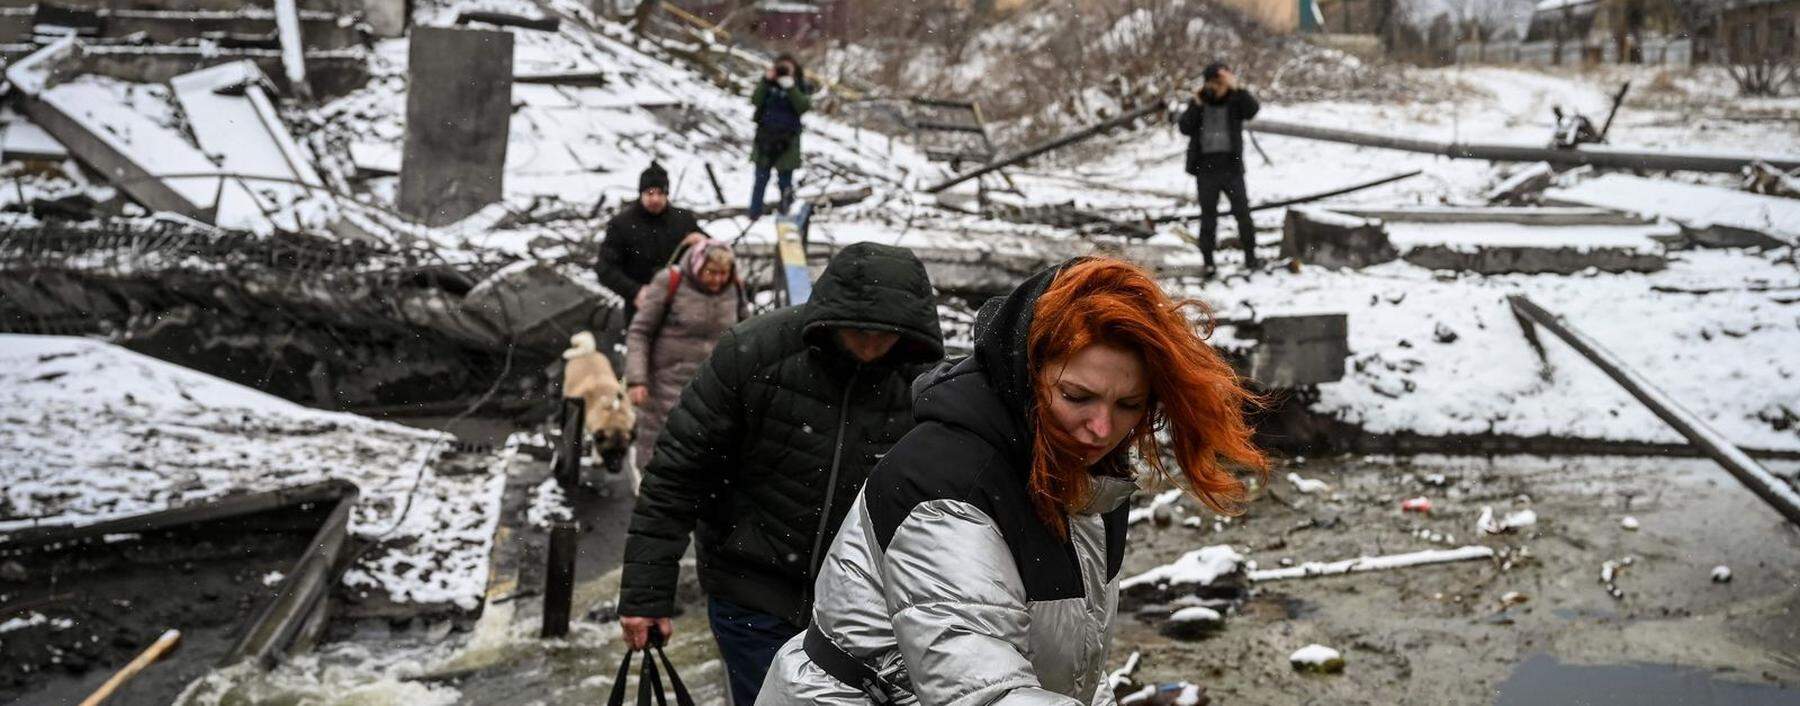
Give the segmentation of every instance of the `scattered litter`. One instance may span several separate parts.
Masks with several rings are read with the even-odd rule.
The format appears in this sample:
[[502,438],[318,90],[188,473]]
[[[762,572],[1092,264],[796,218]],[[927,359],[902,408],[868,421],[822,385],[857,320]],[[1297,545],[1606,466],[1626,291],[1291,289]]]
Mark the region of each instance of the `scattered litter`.
[[1616,580],[1625,567],[1631,566],[1634,562],[1633,557],[1627,556],[1618,560],[1607,560],[1603,562],[1600,573],[1600,583],[1604,585],[1609,595],[1616,599],[1622,599],[1624,594],[1622,590],[1616,585]]
[[1306,577],[1345,574],[1478,559],[1494,558],[1494,549],[1485,546],[1471,545],[1454,549],[1442,550],[1431,550],[1375,557],[1362,557],[1329,563],[1309,562],[1293,567],[1255,571],[1250,571],[1246,576],[1253,582],[1272,581]]
[[1126,686],[1132,683],[1131,676],[1140,665],[1141,655],[1138,651],[1133,651],[1123,666],[1109,674],[1107,678],[1107,685],[1109,689],[1115,691],[1121,687]]
[[1447,485],[1447,475],[1440,473],[1426,474],[1421,478],[1421,482],[1427,485],[1437,487],[1441,487]]
[[1184,492],[1178,488],[1165,491],[1158,494],[1153,498],[1148,506],[1141,508],[1134,508],[1128,512],[1128,524],[1135,524],[1154,517],[1157,510],[1171,505],[1178,501]]
[[1630,531],[1637,531],[1640,527],[1640,523],[1638,519],[1633,516],[1626,516],[1621,519],[1620,524],[1623,529]]
[[1415,512],[1429,514],[1433,508],[1430,499],[1422,496],[1404,500],[1401,504],[1402,511]]
[[1199,528],[1203,527],[1203,519],[1198,516],[1190,516],[1182,520],[1182,526],[1190,528]]
[[1293,485],[1298,492],[1305,494],[1312,494],[1318,492],[1326,492],[1330,491],[1331,487],[1328,483],[1320,480],[1304,478],[1295,473],[1289,473],[1287,477],[1288,481]]
[[1503,607],[1509,607],[1527,602],[1530,598],[1521,592],[1511,591],[1504,594],[1500,597],[1500,601]]
[[280,583],[286,577],[281,571],[271,571],[261,577],[261,583],[265,586],[274,586]]
[[1205,706],[1211,702],[1203,687],[1185,682],[1179,682],[1170,684],[1150,685],[1119,699],[1120,706]]
[[1732,571],[1728,566],[1720,565],[1712,569],[1710,577],[1712,582],[1717,583],[1729,583],[1732,579]]
[[1502,519],[1496,521],[1491,507],[1484,506],[1480,516],[1477,521],[1477,532],[1488,534],[1500,534],[1534,526],[1537,522],[1537,514],[1532,509],[1525,509],[1509,513]]
[[1289,658],[1291,664],[1296,671],[1319,673],[1342,673],[1345,662],[1339,651],[1319,644],[1314,643],[1295,651]]

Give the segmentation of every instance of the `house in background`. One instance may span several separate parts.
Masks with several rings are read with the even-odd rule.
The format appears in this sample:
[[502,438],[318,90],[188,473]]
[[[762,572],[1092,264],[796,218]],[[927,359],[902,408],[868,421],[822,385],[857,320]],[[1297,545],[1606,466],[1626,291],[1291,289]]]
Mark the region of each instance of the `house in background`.
[[1721,50],[1719,59],[1736,63],[1743,63],[1773,57],[1794,58],[1800,54],[1800,0],[1727,0],[1717,15],[1714,43]]

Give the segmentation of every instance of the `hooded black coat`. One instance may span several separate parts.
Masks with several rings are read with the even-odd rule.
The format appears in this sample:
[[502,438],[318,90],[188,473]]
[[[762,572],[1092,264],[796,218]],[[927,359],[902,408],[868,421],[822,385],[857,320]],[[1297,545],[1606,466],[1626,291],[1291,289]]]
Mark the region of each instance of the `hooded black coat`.
[[[873,466],[913,424],[910,382],[943,356],[942,336],[931,286],[923,265],[909,250],[872,243],[856,243],[837,254],[815,285],[811,301],[741,323],[724,335],[672,411],[647,468],[625,546],[619,614],[660,618],[673,614],[679,562],[692,534],[696,539],[700,583],[708,595],[804,626],[810,607],[810,589],[817,564]],[[875,363],[859,364],[837,343],[833,330],[843,327],[893,331],[902,337],[888,355]]]

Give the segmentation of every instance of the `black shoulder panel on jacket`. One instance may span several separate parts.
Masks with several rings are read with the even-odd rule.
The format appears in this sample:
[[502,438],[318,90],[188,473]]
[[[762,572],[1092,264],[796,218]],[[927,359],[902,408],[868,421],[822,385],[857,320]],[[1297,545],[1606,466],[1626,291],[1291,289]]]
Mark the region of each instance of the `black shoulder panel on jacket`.
[[1116,577],[1121,569],[1125,552],[1127,537],[1128,518],[1131,507],[1129,502],[1122,504],[1117,508],[1103,515],[1106,541],[1107,580],[1109,581]]
[[[1072,543],[1053,534],[1041,523],[1029,502],[1022,474],[1007,466],[1000,452],[969,431],[936,422],[924,422],[909,432],[873,470],[862,492],[878,542],[885,550],[900,526],[918,504],[941,499],[965,501],[990,516],[1005,539],[1021,576],[1028,600],[1036,601],[1084,597],[1079,563]],[[1111,524],[1109,520],[1108,570],[1116,571]],[[1118,519],[1119,534],[1116,552],[1123,559],[1123,514]]]

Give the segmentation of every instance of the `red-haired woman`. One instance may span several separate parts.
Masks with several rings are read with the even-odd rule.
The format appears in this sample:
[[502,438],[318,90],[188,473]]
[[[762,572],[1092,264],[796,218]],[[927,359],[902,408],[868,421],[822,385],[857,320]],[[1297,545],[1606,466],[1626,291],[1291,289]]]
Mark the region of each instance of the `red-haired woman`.
[[1180,303],[1171,300],[1142,269],[1114,258],[1080,258],[1032,277],[1005,298],[989,302],[978,315],[974,355],[938,369],[914,382],[916,427],[874,469],[818,573],[812,627],[783,647],[767,676],[758,704],[861,704],[916,700],[923,704],[1111,704],[1104,677],[1125,547],[1127,500],[1135,488],[1128,456],[1132,448],[1155,473],[1167,474],[1155,432],[1166,429],[1184,486],[1217,512],[1238,512],[1246,491],[1225,464],[1267,472],[1241,411],[1251,399],[1226,363],[1197,336]]

